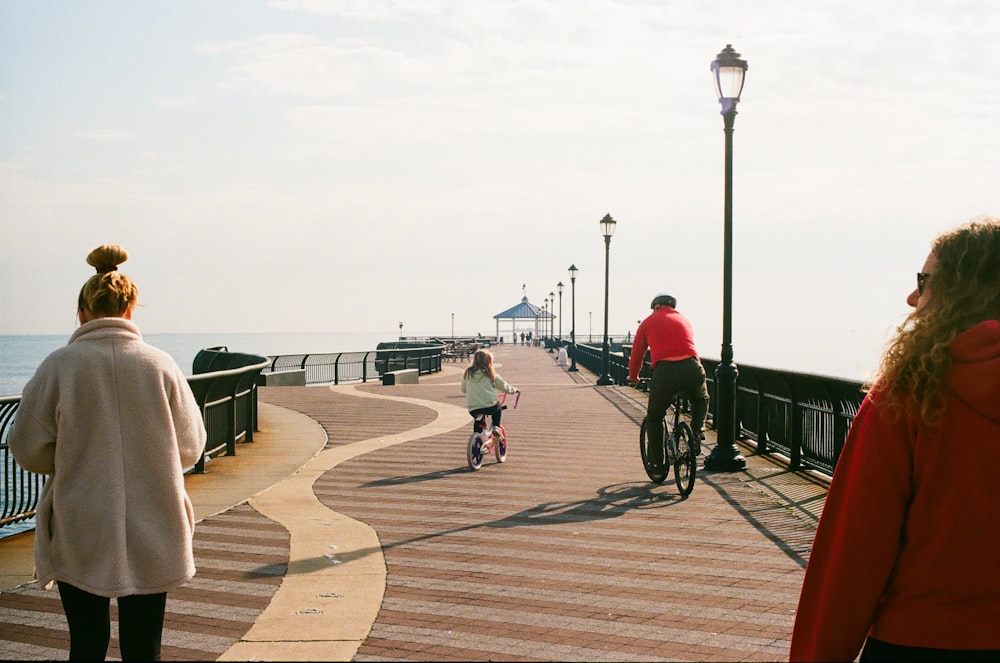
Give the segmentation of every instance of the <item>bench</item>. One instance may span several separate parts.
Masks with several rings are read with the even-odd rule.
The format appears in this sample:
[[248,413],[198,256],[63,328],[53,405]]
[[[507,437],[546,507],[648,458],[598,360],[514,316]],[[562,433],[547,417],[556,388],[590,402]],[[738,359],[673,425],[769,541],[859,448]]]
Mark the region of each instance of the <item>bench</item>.
[[415,369],[403,369],[391,371],[382,374],[382,385],[409,384],[418,384],[419,370]]
[[303,369],[293,369],[291,370],[285,370],[269,373],[261,373],[258,377],[257,385],[262,387],[265,386],[306,386],[306,371]]
[[464,361],[468,361],[472,354],[480,347],[476,345],[454,344],[443,351],[442,356],[443,361],[451,361],[455,362]]

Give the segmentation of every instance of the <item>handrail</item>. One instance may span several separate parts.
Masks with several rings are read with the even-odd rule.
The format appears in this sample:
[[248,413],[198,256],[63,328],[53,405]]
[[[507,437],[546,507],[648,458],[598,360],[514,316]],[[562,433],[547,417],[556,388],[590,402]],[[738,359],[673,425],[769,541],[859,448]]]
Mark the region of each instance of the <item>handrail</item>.
[[445,345],[429,345],[424,347],[410,348],[382,348],[366,351],[323,353],[288,354],[268,356],[268,364],[262,373],[266,375],[291,370],[305,370],[305,384],[339,384],[380,379],[381,374],[394,370],[413,368],[419,369],[421,375],[440,372],[445,351]]
[[[208,435],[204,451],[196,464],[184,469],[184,473],[204,473],[207,460],[225,450],[225,455],[235,455],[237,442],[253,442],[253,432],[257,429],[257,375],[271,363],[266,357],[226,352],[225,360],[238,363],[245,362],[242,366],[215,371],[198,373],[187,378],[187,383],[191,389],[200,408]],[[22,469],[16,462],[7,445],[7,438],[20,403],[20,395],[0,397],[0,531],[9,526],[33,519],[47,476]],[[195,359],[196,368],[205,369],[207,354]]]
[[[865,395],[863,382],[835,377],[778,370],[740,364],[738,368],[736,406],[737,437],[755,445],[758,453],[765,454],[777,452],[787,457],[792,470],[816,470],[828,476],[832,475],[851,424]],[[631,346],[623,345],[621,352],[610,352],[609,373],[616,384],[626,384]],[[602,373],[602,348],[576,343],[576,362],[594,373]],[[701,361],[706,370],[711,407],[708,419],[714,423],[717,405],[715,371],[719,361],[702,357]],[[648,375],[650,370],[648,352],[640,375]],[[572,356],[574,345],[563,342]]]

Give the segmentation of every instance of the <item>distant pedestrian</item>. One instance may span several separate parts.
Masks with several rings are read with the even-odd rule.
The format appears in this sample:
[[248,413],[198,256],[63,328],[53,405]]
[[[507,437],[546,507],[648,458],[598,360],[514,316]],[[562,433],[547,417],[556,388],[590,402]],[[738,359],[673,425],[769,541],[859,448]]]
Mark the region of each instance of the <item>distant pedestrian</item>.
[[861,661],[1000,661],[1000,495],[992,462],[1000,448],[1000,218],[980,218],[937,237],[906,302],[913,308],[888,345],[875,380],[856,415],[835,469],[805,575],[791,642],[791,661],[853,661],[861,649]]
[[49,475],[38,506],[35,534],[35,574],[40,585],[47,590],[56,582],[70,630],[70,660],[105,660],[110,638],[110,598],[117,597],[120,647],[123,660],[159,660],[167,591],[186,583],[195,573],[192,544],[194,515],[184,484],[183,470],[198,461],[207,441],[201,414],[182,371],[167,353],[145,344],[131,317],[139,294],[134,282],[116,269],[129,255],[118,246],[100,246],[88,255],[87,262],[98,270],[80,290],[77,313],[80,324],[66,346],[48,355],[25,388],[7,442],[16,460],[26,470]]
[[523,331],[520,335],[521,342],[522,346],[526,345],[526,336],[524,332]]

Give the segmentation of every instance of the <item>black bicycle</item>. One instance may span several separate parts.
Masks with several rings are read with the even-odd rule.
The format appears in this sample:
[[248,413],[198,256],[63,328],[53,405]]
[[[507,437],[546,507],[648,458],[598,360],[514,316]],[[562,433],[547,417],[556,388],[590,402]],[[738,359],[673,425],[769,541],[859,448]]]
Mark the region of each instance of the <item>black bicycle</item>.
[[645,417],[640,427],[640,450],[645,472],[654,483],[662,483],[667,477],[672,465],[676,484],[681,495],[686,496],[692,492],[697,470],[697,446],[692,429],[686,421],[681,420],[681,400],[678,395],[671,404],[664,418],[663,425],[664,464],[660,465],[651,464],[647,456],[646,433],[647,423]]

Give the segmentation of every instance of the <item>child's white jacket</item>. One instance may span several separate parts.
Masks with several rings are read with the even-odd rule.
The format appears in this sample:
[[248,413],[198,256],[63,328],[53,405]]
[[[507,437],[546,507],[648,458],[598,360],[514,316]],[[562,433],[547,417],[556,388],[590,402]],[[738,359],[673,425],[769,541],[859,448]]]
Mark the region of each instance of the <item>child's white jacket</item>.
[[493,381],[482,371],[476,370],[471,378],[462,378],[461,389],[466,396],[466,408],[470,411],[494,406],[498,403],[497,392],[515,394],[517,389],[509,385],[498,373]]

